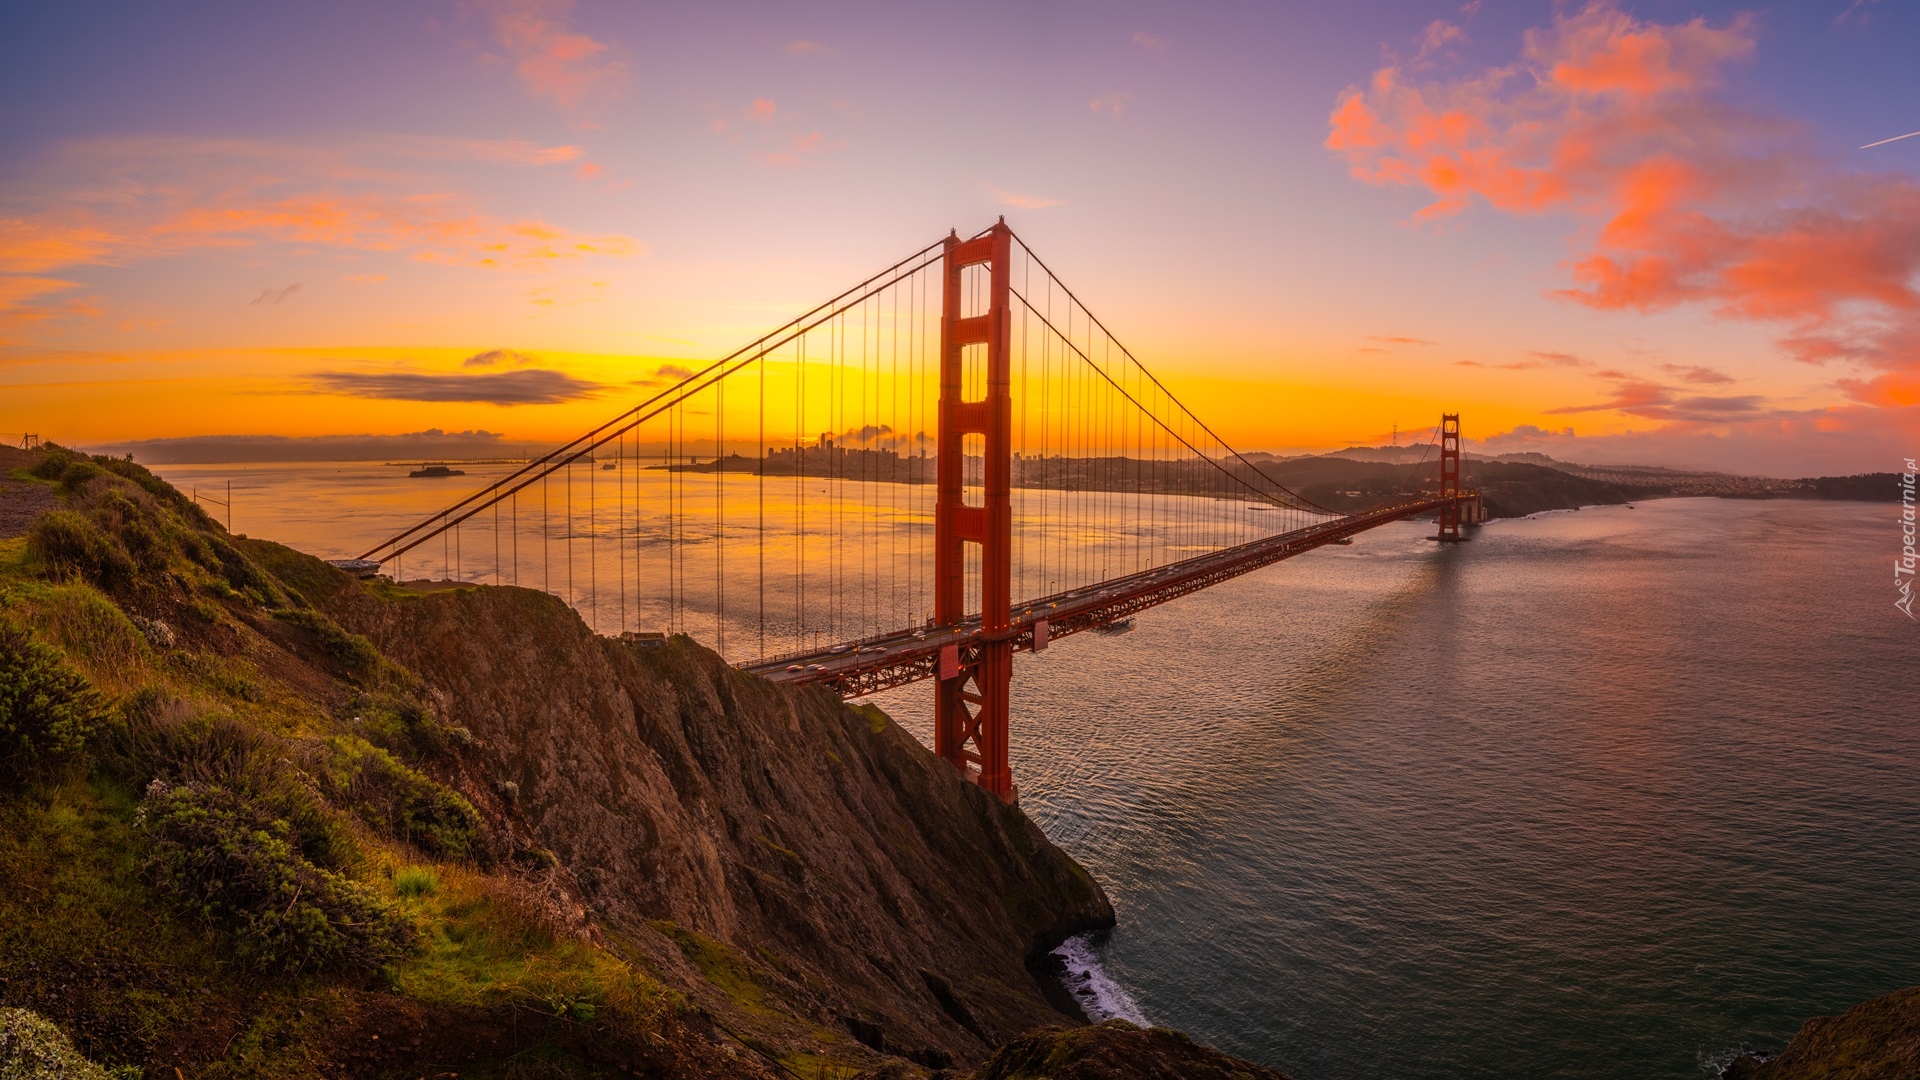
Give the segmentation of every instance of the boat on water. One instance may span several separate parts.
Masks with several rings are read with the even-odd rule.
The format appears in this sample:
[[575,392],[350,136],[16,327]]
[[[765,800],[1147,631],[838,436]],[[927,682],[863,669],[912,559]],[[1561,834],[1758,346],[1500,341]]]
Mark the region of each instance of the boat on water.
[[430,465],[412,471],[407,475],[411,478],[438,478],[462,476],[466,475],[464,471],[450,468],[444,465]]
[[1093,628],[1095,633],[1107,635],[1118,635],[1128,633],[1134,629],[1134,620],[1131,616]]
[[1329,543],[1344,546],[1351,546],[1354,542],[1354,538],[1350,537],[1343,537],[1331,541]]
[[601,465],[601,471],[613,471],[617,469],[617,463],[606,463]]

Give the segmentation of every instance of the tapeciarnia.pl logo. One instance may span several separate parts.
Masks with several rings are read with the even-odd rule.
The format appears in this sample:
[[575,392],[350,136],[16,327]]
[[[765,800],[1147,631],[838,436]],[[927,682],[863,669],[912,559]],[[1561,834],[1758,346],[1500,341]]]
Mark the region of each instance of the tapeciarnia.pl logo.
[[1913,587],[1916,570],[1916,494],[1915,483],[1917,470],[1915,459],[1905,459],[1905,472],[1900,477],[1902,510],[1901,515],[1902,548],[1901,555],[1894,564],[1896,590],[1898,595],[1894,605],[1911,619],[1917,618],[1913,609],[1914,596]]

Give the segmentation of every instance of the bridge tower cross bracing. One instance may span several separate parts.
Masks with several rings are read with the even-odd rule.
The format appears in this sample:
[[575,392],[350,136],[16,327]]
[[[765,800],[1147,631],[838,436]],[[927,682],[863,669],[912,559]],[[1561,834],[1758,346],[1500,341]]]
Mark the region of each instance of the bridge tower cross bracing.
[[1462,522],[1461,489],[1461,443],[1459,414],[1443,414],[1441,434],[1440,477],[1442,498],[1451,500],[1441,509],[1438,519],[1438,539],[1443,542],[1457,542],[1462,539],[1460,528]]
[[[976,641],[943,650],[937,674],[935,751],[989,791],[1010,802],[1017,795],[1008,760],[1008,710],[1014,641],[1011,626],[1011,484],[1012,412],[1010,366],[1010,276],[1011,232],[1003,220],[983,235],[965,242],[952,235],[946,240],[938,408],[934,622],[948,626],[966,619],[968,547],[978,550],[981,631]],[[966,437],[982,437],[984,473],[980,505],[966,503]],[[988,267],[985,311],[969,316],[963,310],[966,269],[982,265]],[[967,401],[968,383],[984,387],[984,398]]]

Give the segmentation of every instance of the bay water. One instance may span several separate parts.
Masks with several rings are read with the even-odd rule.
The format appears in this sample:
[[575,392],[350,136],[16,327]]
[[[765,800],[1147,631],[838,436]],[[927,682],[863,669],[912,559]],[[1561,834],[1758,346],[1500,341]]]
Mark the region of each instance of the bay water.
[[[1023,807],[1108,888],[1120,923],[1104,940],[1073,943],[1066,959],[1097,1011],[1168,1026],[1305,1080],[1437,1077],[1702,1078],[1741,1049],[1779,1049],[1802,1021],[1920,981],[1920,626],[1892,607],[1898,510],[1885,504],[1675,499],[1492,522],[1457,547],[1432,544],[1430,522],[1391,525],[1140,614],[1129,634],[1080,634],[1016,661],[1011,750]],[[356,553],[441,498],[372,465],[161,466],[175,484],[218,494],[237,476],[236,528],[333,558]],[[914,684],[875,699],[922,739],[930,738],[931,689]]]

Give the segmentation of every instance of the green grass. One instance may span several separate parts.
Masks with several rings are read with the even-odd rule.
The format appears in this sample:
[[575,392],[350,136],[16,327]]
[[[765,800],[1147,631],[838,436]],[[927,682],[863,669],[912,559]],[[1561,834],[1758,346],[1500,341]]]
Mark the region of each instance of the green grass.
[[[351,588],[412,602],[413,594],[351,580],[312,558],[269,543],[231,538],[163,483],[130,462],[70,461],[35,481],[59,487],[62,511],[84,522],[79,563],[55,566],[25,536],[0,540],[0,617],[26,628],[38,646],[97,692],[109,722],[88,733],[88,754],[54,759],[0,786],[0,978],[8,1002],[41,1011],[74,1037],[78,1050],[104,1065],[179,1060],[188,1076],[314,1078],[302,1041],[323,1042],[353,1018],[370,985],[437,1007],[530,1010],[555,1019],[563,1036],[640,1044],[672,1038],[686,999],[595,943],[570,936],[525,886],[462,861],[485,859],[485,826],[467,800],[420,768],[472,736],[448,727],[419,702],[417,679],[310,606]],[[323,873],[403,920],[412,944],[376,971],[288,973],[248,963],[239,936],[269,908],[224,895],[216,909],[171,900],[154,885],[217,847],[200,835],[212,827],[240,836],[273,867],[293,867],[266,884],[296,889],[268,912],[299,911]],[[710,941],[696,946],[709,970],[749,1001],[765,1002],[739,956]],[[290,676],[313,653],[280,646],[287,631],[255,629],[268,614],[300,629],[329,657]],[[167,621],[176,644],[159,648],[129,615],[135,611]],[[142,795],[156,776],[193,798],[149,799],[141,825]],[[503,1061],[461,1068],[464,1076],[512,1075],[520,1065]],[[181,858],[155,869],[170,841]],[[545,1049],[514,1059],[532,1068]]]
[[403,897],[430,897],[439,891],[439,876],[436,870],[430,866],[407,866],[396,872],[393,878],[393,886],[395,893]]
[[106,780],[71,777],[0,800],[0,879],[9,883],[0,892],[0,973],[10,1002],[47,1014],[75,1037],[81,1051],[105,1066],[138,1061],[146,1047],[164,1041],[169,1033],[198,1022],[207,1003],[237,989],[222,971],[216,942],[198,929],[168,918],[165,905],[140,876],[143,851],[134,821],[134,794]]
[[412,957],[390,966],[388,976],[393,989],[416,1000],[455,1006],[483,1007],[510,1004],[533,1008],[556,1018],[586,1025],[615,1017],[631,1024],[679,1007],[682,999],[650,977],[593,945],[555,932],[526,899],[517,896],[500,881],[459,867],[441,866],[430,871],[438,884],[432,889],[414,893],[402,887],[412,866],[395,871],[391,888],[401,906],[422,926],[422,946]]
[[773,1011],[768,1002],[766,992],[755,979],[749,961],[733,947],[667,920],[655,920],[648,923],[649,927],[671,938],[703,977],[743,1010],[756,1015],[770,1015]]

